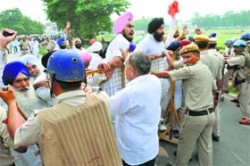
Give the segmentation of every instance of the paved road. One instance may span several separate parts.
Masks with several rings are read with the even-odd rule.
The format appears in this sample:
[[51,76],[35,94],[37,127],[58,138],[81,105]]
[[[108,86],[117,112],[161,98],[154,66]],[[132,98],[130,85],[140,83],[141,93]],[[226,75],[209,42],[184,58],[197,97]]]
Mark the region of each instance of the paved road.
[[[242,116],[239,108],[235,106],[236,105],[229,100],[233,98],[230,96],[226,96],[224,102],[222,102],[220,106],[222,111],[221,112],[221,136],[219,142],[213,142],[213,166],[250,166],[250,125],[241,125],[238,123]],[[174,152],[177,146],[164,141],[161,141],[160,144],[167,152],[165,155],[163,151],[159,152],[164,154],[161,154],[167,156],[158,156],[157,161],[157,166],[166,166],[170,162],[172,163],[175,159]],[[197,159],[196,152],[194,152],[190,165],[198,165]]]
[[21,56],[18,54],[11,54],[13,53],[7,55],[7,60],[8,62],[20,59]]

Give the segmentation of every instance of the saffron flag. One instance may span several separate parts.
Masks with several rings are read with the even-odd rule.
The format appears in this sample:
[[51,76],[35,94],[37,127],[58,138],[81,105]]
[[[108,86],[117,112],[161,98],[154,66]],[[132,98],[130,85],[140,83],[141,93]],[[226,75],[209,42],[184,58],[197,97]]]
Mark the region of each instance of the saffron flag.
[[179,11],[178,2],[175,0],[174,2],[170,4],[168,10],[168,14],[172,16],[174,18],[177,12],[178,14]]

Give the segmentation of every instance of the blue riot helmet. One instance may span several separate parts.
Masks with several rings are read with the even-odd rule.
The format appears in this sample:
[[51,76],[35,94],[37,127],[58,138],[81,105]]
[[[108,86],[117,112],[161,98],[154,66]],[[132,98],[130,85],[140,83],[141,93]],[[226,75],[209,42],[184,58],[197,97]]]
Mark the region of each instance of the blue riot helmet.
[[250,39],[250,33],[244,33],[243,35],[242,33],[241,39],[245,41],[249,41]]
[[227,41],[223,44],[228,45],[232,45],[233,43],[233,41],[231,40],[225,40]]
[[85,75],[85,71],[83,61],[82,61],[80,56],[75,52],[71,50],[59,50],[55,52],[49,57],[49,59],[47,63],[47,72],[50,74],[52,74],[54,79],[64,82],[76,82],[81,81],[84,79]]
[[233,45],[235,47],[245,47],[246,46],[246,42],[243,40],[238,40],[234,42]]

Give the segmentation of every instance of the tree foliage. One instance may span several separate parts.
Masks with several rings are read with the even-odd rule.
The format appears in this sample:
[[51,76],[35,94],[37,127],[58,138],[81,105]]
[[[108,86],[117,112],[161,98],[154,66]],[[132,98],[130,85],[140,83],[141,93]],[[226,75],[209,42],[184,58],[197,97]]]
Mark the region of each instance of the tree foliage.
[[191,21],[194,24],[208,29],[216,27],[226,27],[245,26],[250,26],[250,21],[249,23],[250,17],[250,11],[243,11],[236,13],[233,12],[233,11],[229,11],[222,15],[223,16],[215,15],[208,15],[201,17],[196,13],[194,17]]
[[111,31],[112,24],[111,17],[110,19],[111,14],[115,13],[119,14],[121,12],[125,11],[129,4],[126,0],[44,0],[46,7],[47,5],[47,10],[46,10],[48,17],[51,21],[56,22],[57,26],[62,29],[65,25],[67,21],[71,21],[72,32],[75,36],[88,38],[97,35],[99,31]]
[[18,8],[13,8],[15,9],[6,10],[0,13],[0,28],[9,28],[15,30],[20,34],[30,35],[31,34],[42,34],[44,29],[44,25],[42,23],[33,20],[28,17],[24,16]]
[[151,18],[144,18],[143,16],[143,18],[135,20],[134,21],[135,30],[142,31],[147,31],[148,23],[153,19]]

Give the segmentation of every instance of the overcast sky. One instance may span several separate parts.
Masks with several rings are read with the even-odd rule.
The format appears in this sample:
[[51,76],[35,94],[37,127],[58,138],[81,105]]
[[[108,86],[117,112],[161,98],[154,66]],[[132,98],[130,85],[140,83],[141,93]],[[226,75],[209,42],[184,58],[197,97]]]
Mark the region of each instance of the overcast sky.
[[[243,10],[250,10],[249,5],[250,0],[177,0],[179,3],[179,8],[180,12],[177,15],[177,19],[183,20],[187,20],[193,17],[194,13],[197,12],[202,16],[208,14],[223,14],[227,11],[233,11],[237,12]],[[174,0],[127,0],[131,3],[131,7],[127,10],[132,12],[135,18],[148,17],[165,17],[165,19],[170,19],[170,17],[167,13],[168,5]],[[43,3],[41,0],[0,0],[0,11],[13,8],[19,8],[23,14],[29,16],[30,18],[44,22],[46,21],[46,16],[44,11]],[[114,16],[112,18],[114,19],[118,16]]]

